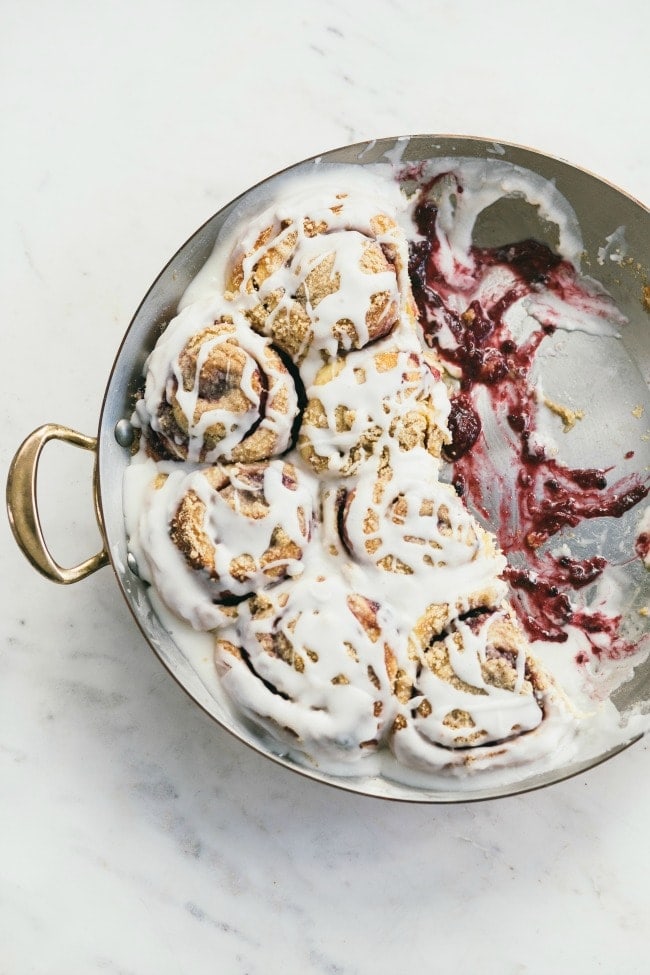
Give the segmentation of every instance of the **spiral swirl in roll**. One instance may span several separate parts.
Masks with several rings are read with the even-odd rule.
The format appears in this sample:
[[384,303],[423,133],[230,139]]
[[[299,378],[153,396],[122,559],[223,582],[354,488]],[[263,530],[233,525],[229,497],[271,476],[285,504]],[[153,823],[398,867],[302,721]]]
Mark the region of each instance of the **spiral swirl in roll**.
[[299,202],[289,209],[278,206],[258,217],[254,231],[240,244],[232,258],[227,284],[229,295],[241,301],[254,330],[267,335],[297,363],[301,363],[310,349],[321,350],[327,359],[342,352],[361,348],[392,331],[403,309],[408,308],[414,318],[413,304],[408,280],[406,239],[394,218],[379,210],[373,200],[352,200],[347,193],[327,191],[319,204],[307,200],[301,218]]
[[505,567],[506,560],[495,547],[494,540],[469,514],[451,485],[438,481],[436,462],[422,451],[411,451],[378,465],[368,464],[351,485],[339,488],[336,495],[337,514],[336,523],[344,545],[357,562],[395,573],[421,576],[432,596],[438,590],[443,594],[464,593],[489,586]]
[[[210,629],[212,604],[233,602],[302,571],[301,561],[310,537],[313,504],[311,491],[291,464],[277,460],[248,464],[218,465],[189,472],[181,470],[159,475],[149,489],[139,525],[140,543],[151,571],[152,581],[169,607],[198,629]],[[167,532],[160,532],[160,525],[167,525]]]
[[136,406],[140,418],[154,434],[153,445],[163,455],[196,462],[235,461],[252,462],[283,453],[292,443],[293,427],[298,411],[298,397],[293,378],[277,352],[268,341],[251,330],[246,319],[233,309],[211,301],[186,308],[168,327],[149,357],[143,398]]
[[[528,644],[512,611],[505,605],[495,609],[480,609],[451,621],[443,631],[423,641],[420,633],[412,636],[410,650],[415,672],[407,707],[402,707],[393,724],[391,746],[397,758],[413,767],[431,770],[516,764],[546,753],[551,737],[558,735],[558,726],[551,720],[559,708],[553,689],[528,651]],[[566,731],[567,723],[564,717],[560,734]]]
[[406,451],[419,447],[439,457],[442,445],[449,438],[446,424],[450,402],[420,353],[405,343],[405,347],[396,346],[387,340],[370,350],[353,352],[322,367],[307,391],[307,401],[297,445],[303,457],[318,474],[328,472],[345,476],[355,474],[369,457],[379,457],[384,449]]
[[246,714],[290,748],[345,762],[357,762],[375,751],[392,722],[401,674],[398,667],[398,637],[389,611],[362,594],[351,591],[338,576],[305,576],[292,585],[283,584],[267,593],[256,596],[240,607],[237,622],[219,633],[216,645],[216,662],[225,688]]

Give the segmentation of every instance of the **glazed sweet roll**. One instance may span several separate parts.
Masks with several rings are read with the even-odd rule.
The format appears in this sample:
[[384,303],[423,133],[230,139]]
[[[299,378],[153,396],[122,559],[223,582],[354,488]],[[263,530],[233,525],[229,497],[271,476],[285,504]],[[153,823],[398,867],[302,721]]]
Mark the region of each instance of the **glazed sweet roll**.
[[413,686],[406,706],[402,706],[394,721],[390,745],[398,760],[413,767],[432,770],[517,764],[546,753],[552,736],[566,733],[571,723],[565,717],[559,726],[554,720],[563,708],[549,680],[531,655],[526,639],[511,609],[505,604],[497,609],[478,609],[448,623],[442,631],[432,635],[421,628],[411,635],[409,654],[415,668]]
[[336,523],[343,544],[355,561],[389,572],[418,577],[418,585],[425,587],[429,601],[466,602],[476,594],[494,592],[492,599],[501,597],[505,588],[498,578],[506,565],[506,560],[497,548],[494,539],[468,512],[451,485],[439,481],[437,463],[424,450],[416,449],[375,464],[368,464],[353,483],[338,488],[336,494]]
[[419,447],[437,457],[450,437],[446,426],[450,407],[446,388],[439,375],[420,352],[410,347],[410,339],[400,346],[386,339],[371,350],[352,352],[325,365],[316,374],[314,382],[307,390],[307,401],[297,445],[303,457],[318,474],[326,472],[346,476],[355,473],[369,457],[381,455],[383,449],[407,451]]
[[208,301],[189,306],[168,326],[156,345],[147,363],[144,397],[136,404],[136,412],[149,434],[153,450],[170,457],[197,462],[236,461],[252,462],[280,454],[290,447],[299,406],[294,379],[278,353],[267,340],[252,331],[246,319],[230,306],[224,310],[221,302]]
[[313,500],[311,487],[290,463],[274,460],[249,464],[219,465],[191,471],[181,469],[159,474],[150,485],[143,504],[138,530],[140,546],[147,561],[153,583],[170,609],[199,629],[211,629],[220,616],[211,611],[215,604],[232,603],[303,571],[301,561],[311,533]]
[[341,352],[361,348],[390,332],[404,310],[414,319],[414,307],[407,275],[408,257],[406,239],[395,218],[372,200],[335,190],[325,190],[318,201],[298,199],[280,203],[260,216],[232,256],[227,283],[227,294],[241,302],[254,329],[271,337],[275,344],[289,354],[296,363],[301,363],[310,349],[322,351],[325,360]]
[[284,583],[270,592],[253,597],[241,607],[236,624],[219,632],[216,644],[216,663],[225,689],[249,717],[289,748],[310,755],[349,763],[361,760],[375,751],[394,719],[402,673],[399,667],[399,639],[389,609],[348,587],[337,575],[304,575],[292,585]]

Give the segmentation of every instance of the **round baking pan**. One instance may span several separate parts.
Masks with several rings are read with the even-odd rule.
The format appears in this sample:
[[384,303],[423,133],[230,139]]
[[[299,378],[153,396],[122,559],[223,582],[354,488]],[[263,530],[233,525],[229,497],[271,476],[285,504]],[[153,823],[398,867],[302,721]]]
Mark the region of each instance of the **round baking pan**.
[[[122,479],[129,460],[130,417],[146,359],[160,333],[161,326],[174,317],[181,296],[209,256],[221,230],[247,194],[242,194],[202,225],[170,260],[145,295],[124,337],[108,379],[96,437],[83,435],[56,424],[47,424],[30,434],[16,453],[8,476],[7,495],[9,517],[17,543],[37,570],[55,582],[71,584],[110,563],[130,611],[161,662],[196,703],[238,739],[274,761],[319,782],[370,796],[417,802],[458,802],[492,798],[537,789],[586,770],[629,746],[635,739],[619,741],[580,761],[549,767],[531,774],[521,767],[512,780],[495,785],[478,773],[462,783],[450,777],[448,787],[430,787],[425,780],[410,784],[384,776],[343,776],[299,764],[275,750],[272,743],[226,705],[174,639],[152,607],[146,585],[140,580],[129,556],[122,503]],[[582,271],[600,281],[629,321],[621,335],[615,374],[597,356],[574,367],[586,376],[596,404],[608,406],[608,429],[628,430],[629,410],[617,396],[617,385],[632,388],[636,397],[647,406],[650,371],[650,291],[650,212],[640,203],[600,178],[565,162],[523,147],[476,138],[426,135],[384,139],[343,147],[297,164],[252,189],[270,196],[276,182],[292,171],[326,163],[366,166],[384,162],[416,163],[443,157],[499,160],[524,168],[553,183],[575,212],[584,242]],[[41,449],[52,438],[95,452],[94,498],[98,523],[104,543],[103,550],[72,569],[59,566],[50,555],[40,526],[36,496],[36,480]],[[518,199],[503,200],[484,214],[476,231],[482,246],[495,246],[525,237],[552,234],[552,229],[542,226],[533,208]],[[615,695],[615,705],[622,711],[650,700],[650,667],[645,663]],[[620,227],[626,253],[618,260],[603,259],[603,249]],[[557,378],[559,384],[571,382],[570,375]],[[639,459],[647,468],[650,456]]]

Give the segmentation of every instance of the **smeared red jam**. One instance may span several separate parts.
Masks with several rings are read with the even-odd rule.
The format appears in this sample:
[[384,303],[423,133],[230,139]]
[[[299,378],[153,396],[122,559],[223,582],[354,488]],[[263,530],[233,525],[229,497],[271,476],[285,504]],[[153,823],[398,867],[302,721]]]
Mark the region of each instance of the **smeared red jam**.
[[636,554],[643,560],[647,560],[650,555],[650,533],[643,532],[636,538],[635,548]]
[[568,594],[569,589],[581,589],[595,582],[607,565],[606,560],[600,556],[579,560],[564,556],[556,557],[548,553],[536,560],[536,568],[519,569],[509,565],[504,574],[511,587],[513,604],[528,633],[531,638],[565,643],[568,637],[566,628],[568,624],[582,626],[582,615],[574,610]]
[[[413,213],[421,239],[411,245],[410,274],[425,340],[459,378],[459,390],[452,400],[449,427],[453,442],[445,448],[446,459],[453,463],[453,484],[486,519],[498,511],[496,535],[511,564],[506,572],[515,608],[530,638],[566,642],[568,625],[583,631],[594,654],[618,657],[637,648],[619,636],[620,618],[576,607],[570,594],[595,582],[608,564],[599,554],[580,560],[540,551],[549,540],[586,519],[621,516],[648,495],[649,484],[634,474],[608,482],[609,470],[568,468],[547,455],[537,424],[538,404],[530,374],[542,340],[556,330],[555,318],[550,312],[525,339],[516,342],[503,316],[522,297],[548,294],[579,310],[593,305],[593,296],[582,287],[575,269],[543,243],[529,239],[494,248],[470,247],[469,263],[452,267],[455,283],[441,270],[440,243],[436,230],[437,210],[429,195],[439,177],[423,187]],[[489,405],[503,438],[498,451],[487,449],[478,392]],[[642,534],[637,541],[636,553],[643,557],[650,551],[650,537]],[[499,287],[482,286],[496,267],[502,271]]]
[[452,443],[443,449],[447,460],[454,461],[458,460],[470,451],[476,442],[481,432],[482,425],[478,413],[467,396],[460,394],[452,398],[448,425],[452,438]]

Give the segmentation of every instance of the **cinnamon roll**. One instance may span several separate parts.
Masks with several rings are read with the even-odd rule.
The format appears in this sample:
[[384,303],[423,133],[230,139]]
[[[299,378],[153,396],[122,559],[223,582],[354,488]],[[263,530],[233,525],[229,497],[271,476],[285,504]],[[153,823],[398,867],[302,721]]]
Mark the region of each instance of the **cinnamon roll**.
[[395,718],[389,742],[396,758],[409,766],[426,770],[446,770],[514,765],[547,754],[552,736],[565,734],[571,723],[564,714],[559,725],[555,720],[562,710],[554,689],[529,652],[527,641],[512,611],[505,605],[494,609],[479,609],[452,620],[443,630],[424,640],[422,631],[412,634],[409,651],[414,667],[414,676],[408,699]]
[[357,762],[374,753],[395,716],[396,689],[402,677],[399,667],[399,639],[389,610],[373,600],[348,588],[339,576],[312,575],[254,597],[241,607],[236,623],[219,632],[214,656],[224,687],[242,710],[286,747],[318,759],[325,757],[341,762]]
[[496,547],[494,539],[467,511],[451,485],[439,481],[436,462],[422,450],[413,450],[376,464],[367,464],[352,484],[338,487],[335,495],[337,528],[344,546],[356,562],[388,572],[417,577],[426,589],[430,600],[466,600],[471,593],[484,593],[494,586],[507,561]]
[[311,348],[321,351],[326,360],[342,352],[361,348],[390,332],[406,308],[414,321],[414,306],[407,274],[408,259],[406,238],[393,216],[378,208],[375,200],[359,198],[338,190],[325,190],[319,199],[283,201],[261,215],[231,258],[226,293],[241,302],[253,328],[269,337],[299,365]]
[[300,453],[316,472],[348,476],[357,472],[369,457],[379,457],[384,449],[406,451],[419,447],[439,458],[442,446],[449,438],[446,422],[449,412],[449,401],[444,387],[420,352],[411,347],[411,341],[406,337],[401,346],[391,342],[380,343],[371,350],[362,350],[334,360],[321,368],[307,391],[307,401],[298,441]]
[[165,329],[148,360],[144,393],[136,408],[140,421],[148,430],[151,447],[161,455],[196,462],[232,461],[249,463],[283,453],[291,445],[294,425],[298,412],[298,396],[293,378],[278,353],[267,340],[252,331],[247,321],[234,308],[211,301],[188,307]]
[[303,553],[310,539],[313,507],[311,487],[290,463],[274,460],[250,464],[219,465],[191,471],[181,469],[159,474],[150,486],[145,498],[139,525],[139,544],[149,567],[151,580],[170,609],[199,629],[210,629],[214,615],[211,610],[214,604],[232,603],[301,572]]

